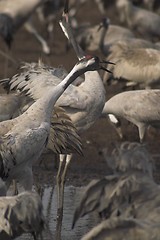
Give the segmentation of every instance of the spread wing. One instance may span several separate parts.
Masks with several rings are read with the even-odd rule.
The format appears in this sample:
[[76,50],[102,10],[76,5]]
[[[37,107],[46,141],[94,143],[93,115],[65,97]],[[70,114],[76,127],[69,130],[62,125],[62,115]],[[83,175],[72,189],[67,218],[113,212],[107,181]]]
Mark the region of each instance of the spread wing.
[[[16,90],[16,91],[24,94],[29,96],[33,99],[36,100],[43,96],[47,94],[49,89],[58,85],[64,78],[67,74],[66,70],[62,68],[52,68],[45,65],[41,63],[40,64],[36,63],[27,64],[27,62],[22,68],[20,73],[17,74],[12,77],[13,78],[0,80],[0,84],[2,84],[7,90],[11,91]],[[86,105],[86,99],[88,98],[88,94],[83,93],[83,94],[79,92],[79,88],[75,85],[71,84],[66,90],[62,96],[58,100],[56,105],[61,107],[65,106],[69,106],[73,108],[84,109],[85,109]]]

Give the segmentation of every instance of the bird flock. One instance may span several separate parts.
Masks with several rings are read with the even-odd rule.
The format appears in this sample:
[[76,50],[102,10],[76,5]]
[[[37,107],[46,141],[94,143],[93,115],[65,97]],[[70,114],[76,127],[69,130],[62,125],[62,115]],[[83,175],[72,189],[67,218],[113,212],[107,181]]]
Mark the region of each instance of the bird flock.
[[[101,118],[106,118],[106,125],[111,122],[118,134],[120,143],[115,139],[112,153],[110,154],[107,147],[102,149],[102,155],[111,173],[91,181],[86,188],[73,216],[72,228],[74,228],[78,219],[94,211],[97,215],[100,223],[80,238],[84,240],[131,239],[158,240],[160,236],[159,227],[160,213],[159,186],[154,177],[154,157],[146,144],[150,136],[146,134],[150,127],[155,128],[160,128],[160,92],[159,88],[160,80],[160,0],[116,0],[112,1],[96,0],[94,2],[101,20],[95,24],[87,23],[81,23],[78,19],[78,11],[86,6],[91,6],[94,1],[87,0],[74,1],[70,0],[31,0],[27,1],[19,0],[0,0],[0,38],[6,45],[5,61],[14,58],[20,67],[11,75],[0,79],[0,85],[3,93],[0,93],[0,239],[8,240],[13,239],[25,233],[30,233],[34,239],[43,239],[44,233],[48,227],[42,200],[36,188],[33,165],[39,164],[42,154],[49,151],[59,159],[59,164],[56,177],[57,191],[57,206],[56,229],[54,239],[62,240],[64,189],[68,167],[72,162],[73,154],[84,155],[81,136]],[[14,54],[14,44],[18,32],[24,31],[23,26],[41,43],[42,48],[38,50],[39,58],[26,61],[24,52],[24,61],[20,61]],[[61,62],[62,66],[57,67],[42,60],[41,56],[49,60],[54,55],[52,47],[56,38],[54,33],[55,28],[59,29],[66,43],[60,51],[64,60],[71,47],[76,59],[68,72],[64,66],[65,62]],[[122,120],[127,121],[138,128],[138,140],[130,142],[124,138]],[[35,19],[46,32],[41,34],[34,24]],[[113,95],[108,97],[107,92],[112,86]],[[112,17],[108,16],[110,10],[114,11]],[[113,93],[118,85],[119,93]],[[7,62],[7,70],[12,63]],[[27,50],[24,41],[22,46]]]

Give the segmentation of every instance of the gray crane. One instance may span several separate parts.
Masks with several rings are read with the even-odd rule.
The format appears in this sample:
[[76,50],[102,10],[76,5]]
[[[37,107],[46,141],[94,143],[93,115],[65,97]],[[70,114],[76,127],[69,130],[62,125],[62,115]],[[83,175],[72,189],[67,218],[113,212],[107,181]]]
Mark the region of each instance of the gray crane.
[[[80,137],[78,133],[77,134],[77,130],[69,117],[66,113],[65,110],[59,107],[54,107],[54,110],[51,119],[51,125],[50,132],[47,145],[46,146],[46,150],[45,148],[44,153],[48,152],[48,151],[53,153],[54,155],[65,154],[69,154],[76,153],[82,155],[82,145]],[[14,118],[19,115],[26,111],[31,104],[33,104],[34,101],[30,98],[21,94],[11,92],[10,94],[6,94],[0,95],[0,122],[6,120]],[[14,194],[18,194],[18,189],[15,181],[13,181],[14,185]],[[63,159],[62,155],[60,159]],[[40,163],[42,162],[41,160]]]
[[90,240],[94,239],[99,240],[108,240],[112,239],[116,240],[127,239],[133,240],[138,239],[151,240],[149,239],[158,240],[159,238],[159,233],[160,235],[159,228],[159,224],[157,224],[151,223],[145,220],[139,220],[132,218],[128,218],[118,217],[120,218],[114,217],[116,218],[109,219],[102,222],[95,227],[81,238],[81,240]]
[[[105,90],[102,81],[98,72],[97,71],[85,73],[85,80],[79,87],[72,85],[68,88],[66,93],[64,93],[64,97],[59,100],[56,105],[63,107],[67,112],[78,130],[81,131],[89,128],[100,115],[102,111],[105,101]],[[46,93],[53,85],[57,85],[57,81],[61,81],[57,78],[57,69],[48,69],[44,66],[38,67],[32,64],[31,68],[27,71],[23,73],[19,76],[18,74],[10,80],[10,89],[17,89],[22,92],[24,91],[28,93],[32,97],[36,100],[43,95],[46,95]],[[69,39],[71,39],[74,47],[79,49],[79,47],[72,37],[70,37],[71,29],[68,24],[66,28],[69,33]],[[85,54],[78,50],[77,54],[81,62],[85,58]],[[69,163],[72,156],[67,156],[66,163],[64,170],[65,175]],[[64,181],[64,173],[62,180],[59,180],[60,170],[58,172],[58,182]],[[61,169],[62,162],[60,158],[60,165],[59,169]],[[65,18],[63,20],[63,24],[67,24]],[[61,202],[59,209],[62,209],[63,206]],[[59,70],[58,75],[63,75]],[[61,195],[62,193],[57,194]]]
[[78,42],[83,48],[83,49],[87,49],[91,51],[101,50],[103,54],[107,55],[110,46],[119,40],[126,39],[131,39],[135,37],[131,30],[128,29],[124,27],[112,24],[110,24],[110,20],[108,18],[104,18],[101,23],[93,26],[88,25],[84,26],[80,26],[74,29],[75,31],[75,35],[76,39]]
[[[85,74],[85,81],[79,87],[72,85],[64,92],[64,96],[56,103],[56,107],[57,106],[63,107],[75,125],[79,132],[90,127],[94,122],[101,114],[105,101],[105,90],[101,79],[98,72],[94,71],[93,74],[90,70],[89,74]],[[49,89],[61,82],[66,74],[63,69],[50,68],[41,63],[39,64],[31,63],[33,64],[26,64],[21,68],[25,70],[21,74],[17,74],[8,81],[11,83],[10,90],[17,88],[17,90],[22,92],[24,91],[28,93],[35,100],[39,99],[42,96],[47,93]],[[64,161],[64,156],[60,154],[60,162],[58,174],[57,176],[58,182],[63,183],[67,169],[71,159],[71,155],[68,155],[66,161],[66,165],[63,176],[64,177],[60,176],[61,169]]]
[[109,75],[105,74],[104,81],[108,81],[111,79],[116,79],[119,81],[124,80],[128,82],[127,86],[128,85],[140,85],[141,87],[150,88],[159,84],[160,82],[160,69],[159,65],[160,61],[160,51],[156,49],[148,48],[132,48],[128,46],[125,43],[121,42],[114,45],[110,48],[110,53],[106,59],[108,60],[106,61],[113,61],[115,64],[108,68],[111,72],[112,70],[112,74]]
[[[59,107],[54,107],[53,116],[52,114],[51,123],[51,129],[48,142],[46,148],[50,150],[55,154],[66,153],[71,154],[69,153],[75,152],[81,154],[82,154],[81,145],[81,141],[76,129],[68,115],[66,114],[65,110]],[[14,118],[26,111],[33,103],[34,102],[31,98],[26,96],[26,95],[13,92],[8,93],[10,94],[1,94],[0,97],[0,122]]]
[[156,38],[159,39],[160,35],[159,25],[160,23],[160,16],[157,14],[142,8],[134,6],[131,1],[127,0],[117,0],[116,2],[116,6],[120,16],[120,21],[124,23],[124,22],[127,23],[128,27],[135,30],[137,33],[144,37],[145,35],[148,39],[155,40]]
[[[24,154],[24,159],[18,159],[22,163],[14,165],[14,161],[11,161],[11,166],[12,164],[13,169],[10,179],[8,177],[7,180],[8,184],[10,184],[10,180],[14,178],[18,180],[26,189],[31,188],[32,182],[32,163],[34,159],[39,157],[44,148],[47,143],[47,140],[49,136],[50,123],[51,113],[48,109],[47,104],[51,104],[52,108],[53,110],[53,98],[50,102],[51,94],[53,86],[46,90],[49,91],[41,97],[34,103],[33,103],[29,109],[20,116],[12,120],[13,122],[20,119],[20,125],[18,121],[14,129],[16,128],[16,131],[19,131],[20,127],[24,123],[24,115],[27,119],[32,112],[33,116],[28,118],[28,125],[32,124],[31,120],[35,126],[37,118],[38,120],[40,116],[39,112],[33,112],[35,106],[40,108],[40,111],[45,119],[46,122],[48,117],[48,123],[40,122],[39,128],[43,131],[38,132],[39,129],[32,126],[34,128],[33,130],[37,130],[32,136],[32,127],[29,131],[31,136],[27,136],[29,138],[25,139],[27,134],[23,132],[22,137],[20,133],[20,140],[18,144],[20,143],[20,145],[16,152],[16,155],[19,151],[23,153],[23,144],[31,144],[32,148],[29,155],[28,148]],[[61,94],[56,95],[56,89],[60,86],[67,88],[67,86],[80,74],[75,70],[80,67],[80,73],[83,73],[88,70],[92,71],[100,69],[106,69],[99,63],[102,63],[98,58],[84,57],[75,67],[70,74],[67,75],[55,88],[54,92],[57,97],[56,101]],[[60,207],[58,210],[58,217],[62,216],[59,212],[63,211],[63,195],[64,181],[66,173],[67,168],[70,161],[71,157],[72,156],[68,155],[62,176],[61,176],[61,172],[62,164],[65,158],[61,155],[59,168],[57,176],[59,189],[58,200]],[[1,143],[2,149],[1,154],[5,153],[5,149],[6,143],[4,149]],[[6,122],[1,122],[3,129]],[[22,168],[23,167],[24,171],[22,174]],[[67,85],[67,78],[69,82]],[[34,142],[36,138],[38,141]],[[30,180],[28,182],[28,175]],[[17,174],[19,171],[19,177]],[[62,177],[62,182],[61,180],[60,176]],[[23,123],[22,122],[21,118],[23,119]],[[36,133],[37,137],[34,136]],[[45,101],[43,105],[43,100]],[[20,132],[21,133],[22,129],[21,128]],[[73,139],[72,143],[74,141],[74,137]],[[70,139],[70,136],[67,137]],[[18,153],[18,157],[20,156]],[[86,64],[85,66],[84,61]],[[47,83],[44,84],[47,85]],[[38,122],[39,124],[39,119]],[[12,157],[13,153],[11,156]],[[15,160],[15,155],[14,158]],[[27,157],[27,162],[26,160]],[[59,235],[59,230],[58,233]]]
[[9,48],[10,47],[13,40],[14,35],[20,27],[24,25],[27,31],[33,34],[40,43],[41,43],[43,52],[46,54],[50,54],[50,49],[47,43],[34,27],[30,19],[31,16],[36,10],[39,6],[44,4],[45,1],[41,0],[31,0],[27,1],[19,0],[1,0],[0,3],[0,22],[1,20],[0,29],[0,34],[5,41]]
[[[85,73],[85,80],[80,86],[70,85],[64,94],[62,98],[57,101],[56,105],[64,108],[69,115],[79,132],[89,128],[101,114],[105,101],[105,91],[103,83],[98,72],[96,71],[90,71],[87,73]],[[27,92],[35,100],[46,94],[50,88],[56,85],[62,81],[59,79],[64,77],[64,71],[59,69],[49,68],[42,64],[38,65],[33,63],[33,64],[24,66],[24,71],[20,75],[16,75],[9,80],[10,89],[16,89],[22,92]],[[66,164],[68,165],[70,161],[70,157],[69,155]],[[86,56],[81,54],[80,59],[84,58]],[[73,41],[73,45],[77,47],[77,43]],[[78,57],[80,55],[77,51]]]
[[[155,44],[150,41],[139,38],[135,38],[135,37],[132,32],[128,29],[120,26],[110,24],[110,20],[107,18],[103,18],[102,23],[101,21],[99,32],[102,27],[103,27],[103,30],[101,30],[101,36],[98,47],[99,47],[101,51],[104,55],[108,56],[111,51],[112,53],[112,46],[118,44],[122,44],[127,47],[128,45],[131,49],[136,48],[153,48],[159,50],[160,50],[159,46]],[[93,39],[97,38],[97,37],[93,35]],[[91,44],[92,44],[91,40],[90,43]],[[105,30],[106,28],[107,30],[107,31]]]
[[36,240],[39,235],[41,235],[45,227],[45,219],[43,213],[43,208],[41,200],[38,194],[34,192],[27,192],[27,191],[15,196],[1,196],[0,199],[0,236],[1,240],[10,240],[15,238],[25,233],[31,233]]
[[[147,191],[148,189],[153,190],[152,197],[153,200],[158,187],[153,178],[153,160],[151,155],[146,148],[146,146],[135,142],[123,142],[120,146],[115,148],[112,153],[111,157],[107,156],[106,157],[107,162],[113,172],[112,174],[105,177],[99,180],[92,180],[88,185],[84,194],[75,212],[73,219],[73,227],[79,218],[91,212],[96,210],[99,214],[102,219],[110,218],[113,216],[117,216],[134,217],[135,212],[131,212],[132,203],[136,205],[137,200],[137,212],[139,207],[138,200],[142,198],[146,198]],[[136,196],[130,201],[130,197],[135,191],[142,192],[140,197],[140,194]],[[146,186],[146,190],[142,191],[145,184]],[[138,214],[136,211],[136,216]]]
[[6,182],[7,187],[8,187],[12,179],[17,179],[21,183],[25,190],[31,190],[33,181],[32,172],[32,163],[39,157],[47,143],[49,137],[51,116],[53,109],[53,107],[57,100],[72,81],[78,76],[86,71],[93,71],[102,67],[100,60],[96,57],[94,58],[92,57],[88,59],[85,58],[77,64],[74,67],[70,73],[66,77],[62,82],[55,87],[50,89],[46,95],[40,98],[35,102],[21,115],[16,118],[10,120],[4,121],[0,123],[0,139],[1,145],[0,149],[1,157],[1,176]]
[[150,239],[151,236],[154,235],[153,239],[158,239],[159,233],[159,221],[160,217],[159,210],[160,199],[159,194],[160,189],[158,184],[153,179],[153,160],[151,155],[146,148],[146,146],[135,142],[134,143],[124,142],[120,146],[115,148],[113,151],[110,161],[113,170],[113,174],[99,180],[93,180],[88,186],[75,212],[73,220],[73,226],[79,218],[93,211],[98,211],[102,220],[100,224],[94,228],[82,238],[86,240],[93,239],[109,239],[112,237],[117,240],[127,236],[127,239],[138,239]]
[[160,124],[160,111],[158,103],[159,103],[160,99],[160,90],[156,89],[149,89],[147,90],[138,90],[128,91],[117,94],[109,99],[105,104],[104,109],[103,111],[107,114],[112,114],[119,118],[124,118],[138,127],[139,136],[140,142],[143,142],[146,130],[147,130],[148,126],[151,126],[155,128],[159,128]]

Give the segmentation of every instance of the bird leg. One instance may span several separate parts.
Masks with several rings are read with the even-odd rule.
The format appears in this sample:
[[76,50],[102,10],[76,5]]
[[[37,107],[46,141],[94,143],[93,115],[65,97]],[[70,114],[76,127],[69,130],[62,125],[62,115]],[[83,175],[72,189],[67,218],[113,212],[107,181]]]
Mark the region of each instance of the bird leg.
[[[63,211],[64,193],[64,189],[65,179],[67,171],[70,161],[72,157],[72,155],[65,155],[61,154],[60,157],[60,162],[58,171],[57,176],[57,202],[58,200],[57,209],[57,217],[56,234],[56,239],[59,240],[61,239],[61,229],[63,217]],[[64,164],[64,168],[63,166]]]
[[30,21],[29,21],[24,24],[26,25],[24,25],[26,30],[34,35],[35,37],[40,43],[42,47],[43,52],[48,55],[49,53],[50,55],[50,49],[47,43],[37,31],[33,26]]
[[139,135],[140,143],[143,143],[145,135],[146,127],[146,125],[144,124],[139,124],[138,127]]
[[18,189],[17,182],[14,178],[12,182],[13,184],[13,195],[18,195]]
[[[4,66],[4,78],[8,77],[8,71],[9,61],[8,57],[5,57]],[[10,51],[10,48],[9,50],[7,46],[6,51],[6,55],[9,55]]]
[[37,237],[35,232],[32,232],[33,239],[36,240],[37,240]]

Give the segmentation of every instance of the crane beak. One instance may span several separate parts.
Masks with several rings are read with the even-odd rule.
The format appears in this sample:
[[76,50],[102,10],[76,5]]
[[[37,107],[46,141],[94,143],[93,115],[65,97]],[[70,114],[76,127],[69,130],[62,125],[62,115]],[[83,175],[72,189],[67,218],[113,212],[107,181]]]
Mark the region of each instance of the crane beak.
[[66,0],[64,4],[64,11],[63,9],[64,14],[68,14],[69,10],[69,0]]
[[104,61],[99,62],[102,63],[110,64],[117,65],[115,63],[108,61],[102,60]]
[[101,69],[108,72],[112,74],[112,72],[106,68],[102,66],[101,66],[100,70]]
[[[99,62],[103,64],[105,63],[106,64],[111,64],[115,65],[115,63],[108,61],[103,60]],[[101,66],[100,70],[101,69],[108,72],[112,74],[112,72],[106,68],[102,66]]]

